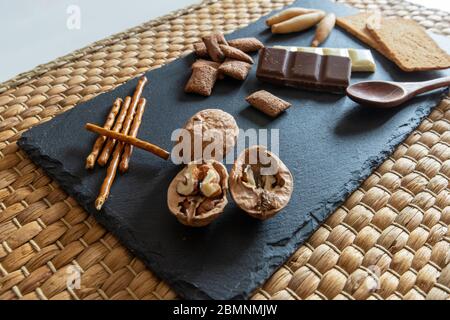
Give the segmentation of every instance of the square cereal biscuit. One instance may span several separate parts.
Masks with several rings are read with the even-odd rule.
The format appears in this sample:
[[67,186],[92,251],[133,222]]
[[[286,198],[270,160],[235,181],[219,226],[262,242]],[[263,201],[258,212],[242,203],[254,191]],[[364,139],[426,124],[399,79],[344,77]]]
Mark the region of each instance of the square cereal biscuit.
[[283,112],[291,107],[291,103],[287,102],[265,90],[261,90],[256,92],[255,92],[246,98],[247,102],[254,107],[267,115],[274,118],[279,116]]
[[211,96],[213,88],[218,78],[219,70],[207,64],[201,63],[200,67],[194,67],[192,73],[192,74],[185,87],[185,93],[195,93],[204,96]]
[[241,81],[245,80],[247,77],[252,66],[251,64],[241,61],[229,59],[227,59],[219,68],[220,73]]

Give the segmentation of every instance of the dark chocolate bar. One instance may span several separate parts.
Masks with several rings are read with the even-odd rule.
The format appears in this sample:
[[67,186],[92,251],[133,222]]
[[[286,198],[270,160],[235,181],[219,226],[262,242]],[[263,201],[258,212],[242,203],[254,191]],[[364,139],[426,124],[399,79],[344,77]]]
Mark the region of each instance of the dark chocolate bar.
[[318,54],[306,52],[291,52],[287,50],[274,48],[262,48],[259,54],[259,62],[257,72],[257,77],[261,80],[280,85],[318,91],[326,91],[334,93],[344,93],[350,82],[352,64],[351,59],[347,57],[331,56],[323,56]]

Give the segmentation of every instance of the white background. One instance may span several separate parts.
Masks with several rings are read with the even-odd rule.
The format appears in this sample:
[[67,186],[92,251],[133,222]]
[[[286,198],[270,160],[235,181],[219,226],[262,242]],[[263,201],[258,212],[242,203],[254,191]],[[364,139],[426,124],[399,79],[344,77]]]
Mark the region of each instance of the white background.
[[[200,2],[200,0],[2,0],[0,3],[2,40],[0,48],[0,81],[8,80],[20,72],[29,71],[37,65],[47,62],[113,34],[189,5]],[[81,11],[81,29],[67,29],[67,20],[69,16],[67,9],[71,4],[79,7]],[[409,0],[424,5],[450,11],[450,1],[446,0]]]

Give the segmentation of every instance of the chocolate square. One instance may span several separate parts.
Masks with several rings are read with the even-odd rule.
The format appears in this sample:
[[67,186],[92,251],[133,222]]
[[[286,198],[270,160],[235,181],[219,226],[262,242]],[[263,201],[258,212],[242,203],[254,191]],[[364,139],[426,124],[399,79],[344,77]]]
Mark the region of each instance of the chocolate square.
[[268,74],[272,76],[281,77],[285,77],[285,71],[287,59],[289,52],[285,50],[281,49],[267,48],[263,48],[260,53],[260,59],[259,63],[258,72],[262,74]]
[[296,78],[299,80],[303,80],[316,82],[320,80],[320,68],[322,57],[319,55],[311,53],[302,53],[300,54],[295,54],[293,58],[294,59],[293,63],[293,67],[291,69],[291,77]]
[[329,85],[327,84],[342,86],[348,87],[351,75],[351,62],[350,58],[344,57],[335,56],[329,55],[331,56],[323,56],[322,79],[323,83]]
[[351,60],[345,57],[329,56],[323,56],[318,54],[306,52],[291,52],[284,49],[266,48],[260,51],[260,60],[257,72],[257,77],[261,80],[281,85],[316,91],[325,91],[333,93],[343,93],[348,86],[350,81],[351,71]]

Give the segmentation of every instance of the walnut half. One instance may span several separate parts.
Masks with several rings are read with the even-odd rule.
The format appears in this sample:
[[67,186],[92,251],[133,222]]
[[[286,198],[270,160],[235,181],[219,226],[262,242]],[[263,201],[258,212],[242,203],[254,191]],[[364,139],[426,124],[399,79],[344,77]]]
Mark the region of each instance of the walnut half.
[[216,219],[223,211],[228,202],[227,198],[228,182],[228,174],[224,165],[217,161],[212,160],[206,161],[198,161],[189,163],[173,180],[169,186],[167,197],[168,207],[172,214],[184,225],[198,227],[206,226]]
[[[241,153],[235,162],[230,174],[229,182],[231,194],[237,205],[251,216],[263,220],[270,218],[286,207],[291,197],[293,190],[293,177],[291,173],[284,163],[274,154],[266,150],[266,148],[261,146],[256,146],[245,150]],[[257,155],[253,159],[250,154]]]

